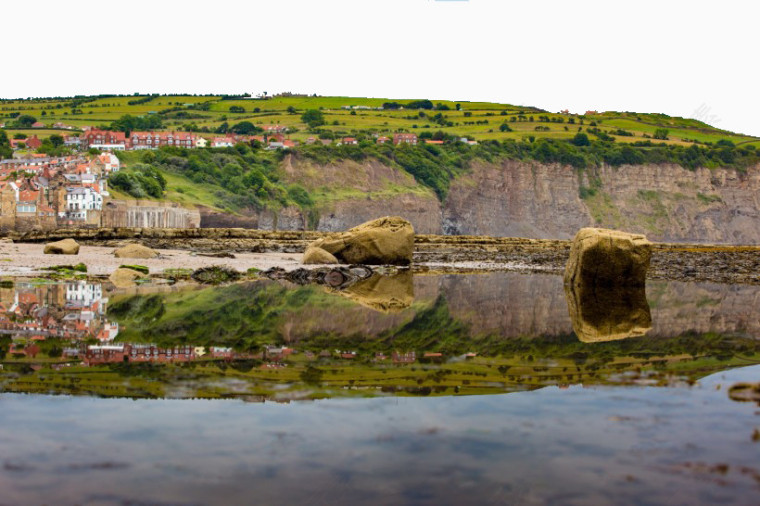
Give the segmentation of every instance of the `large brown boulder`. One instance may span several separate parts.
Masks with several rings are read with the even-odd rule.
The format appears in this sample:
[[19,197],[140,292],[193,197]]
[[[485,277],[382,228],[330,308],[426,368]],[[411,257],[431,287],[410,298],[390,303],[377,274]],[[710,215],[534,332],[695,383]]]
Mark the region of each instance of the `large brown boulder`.
[[305,264],[338,264],[339,262],[334,255],[319,247],[313,247],[309,246],[304,253],[303,262]]
[[644,286],[651,256],[651,244],[644,235],[597,228],[583,228],[576,235],[572,243],[569,257],[565,270],[564,281],[566,285],[576,286]]
[[325,257],[317,257],[315,252],[309,250],[320,249],[330,254],[340,263],[355,264],[384,265],[406,265],[411,264],[414,246],[414,230],[410,222],[400,217],[383,217],[360,225],[340,234],[315,241],[306,248],[310,255],[304,257],[304,263],[324,263],[322,262],[311,262],[312,259]]
[[120,267],[113,272],[109,277],[109,279],[117,288],[127,288],[135,285],[136,280],[147,277],[146,275],[139,271],[124,267]]
[[116,258],[129,258],[148,259],[157,257],[159,253],[154,250],[140,244],[130,244],[113,251]]
[[80,247],[76,241],[70,238],[46,244],[44,248],[44,254],[53,254],[76,255],[78,254]]

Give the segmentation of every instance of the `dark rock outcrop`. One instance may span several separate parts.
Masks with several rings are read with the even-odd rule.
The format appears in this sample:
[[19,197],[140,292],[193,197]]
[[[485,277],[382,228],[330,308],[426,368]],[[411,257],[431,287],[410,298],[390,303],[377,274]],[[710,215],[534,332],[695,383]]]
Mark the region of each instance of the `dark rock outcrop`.
[[583,228],[576,235],[572,243],[564,277],[565,284],[573,287],[586,286],[590,287],[601,286],[632,287],[645,285],[647,272],[651,258],[652,244],[642,235],[604,229],[590,228]]

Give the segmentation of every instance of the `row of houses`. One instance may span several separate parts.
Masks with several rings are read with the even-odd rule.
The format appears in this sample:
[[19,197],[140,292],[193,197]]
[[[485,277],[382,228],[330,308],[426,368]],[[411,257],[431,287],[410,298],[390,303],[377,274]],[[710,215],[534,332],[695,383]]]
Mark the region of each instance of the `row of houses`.
[[[68,136],[64,141],[66,145],[83,149],[96,148],[102,151],[155,149],[165,146],[173,146],[187,148],[202,148],[209,147],[218,148],[231,147],[240,142],[247,143],[257,141],[267,145],[268,149],[285,149],[297,146],[299,142],[288,138],[277,125],[272,125],[267,135],[239,135],[231,134],[210,138],[204,137],[191,132],[131,132],[129,136],[122,132],[118,132],[93,129],[87,130],[80,137]],[[375,142],[382,145],[391,141],[394,145],[405,144],[416,145],[420,142],[417,135],[413,133],[395,133],[392,137],[382,136],[377,136]],[[327,145],[331,144],[344,145],[358,144],[358,140],[353,137],[345,137],[337,139],[318,139],[314,137],[310,137],[305,140],[306,144],[321,143]],[[430,144],[441,144],[444,142],[427,139],[422,142]]]

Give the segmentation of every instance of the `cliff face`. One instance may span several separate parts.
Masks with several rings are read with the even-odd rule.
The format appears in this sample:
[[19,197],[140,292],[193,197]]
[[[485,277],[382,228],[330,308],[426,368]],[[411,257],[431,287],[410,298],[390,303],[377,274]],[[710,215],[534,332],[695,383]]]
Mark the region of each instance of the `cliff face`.
[[410,221],[418,233],[429,234],[442,234],[440,203],[432,191],[416,182],[413,177],[404,171],[386,165],[376,160],[357,162],[348,160],[326,165],[320,165],[286,156],[282,166],[287,182],[299,184],[306,188],[316,203],[315,211],[305,212],[295,206],[276,210],[265,210],[252,213],[248,216],[236,217],[202,209],[201,227],[231,227],[258,228],[266,230],[294,230],[315,229],[321,231],[341,231],[382,216],[399,215]]
[[443,207],[443,228],[445,233],[520,236],[538,238],[570,238],[582,226],[601,226],[646,234],[652,240],[674,242],[717,242],[748,244],[760,242],[760,167],[752,167],[744,174],[731,169],[699,169],[691,171],[675,165],[645,165],[613,167],[605,166],[593,170],[577,171],[565,166],[527,162],[506,161],[499,165],[475,163],[470,173],[455,182]]
[[554,164],[547,165],[514,161],[506,161],[501,164],[473,163],[471,172],[455,181],[443,206],[443,229],[446,234],[507,236],[537,238],[567,238],[573,236],[578,229],[591,223],[591,216],[579,196],[579,181],[576,172],[570,168]]
[[202,227],[235,226],[269,229],[339,231],[381,216],[398,215],[410,220],[418,233],[433,233],[565,239],[570,238],[583,226],[600,226],[647,234],[654,241],[760,244],[760,167],[750,167],[745,174],[729,169],[698,169],[693,171],[671,164],[611,167],[607,166],[579,171],[568,166],[508,160],[500,163],[473,162],[470,171],[453,182],[446,201],[441,203],[429,189],[419,184],[407,173],[375,161],[356,162],[348,160],[326,165],[286,158],[282,165],[288,182],[302,184],[316,201],[316,211],[305,213],[296,207],[274,211],[267,210],[238,219],[202,213]]

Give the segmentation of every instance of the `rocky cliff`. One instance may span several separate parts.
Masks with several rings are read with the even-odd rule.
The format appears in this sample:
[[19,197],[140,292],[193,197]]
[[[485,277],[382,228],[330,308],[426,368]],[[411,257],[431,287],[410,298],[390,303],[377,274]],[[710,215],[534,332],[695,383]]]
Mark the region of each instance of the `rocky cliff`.
[[443,231],[452,234],[478,234],[543,238],[571,238],[580,227],[593,225],[644,233],[652,240],[674,242],[714,242],[740,244],[760,243],[760,167],[753,167],[745,173],[730,169],[698,169],[693,171],[671,164],[611,167],[605,166],[592,170],[578,171],[566,166],[528,162],[505,161],[501,165],[474,163],[470,173],[455,182],[443,207]]
[[202,227],[236,226],[283,230],[315,229],[322,231],[343,230],[379,216],[400,215],[410,220],[418,233],[432,233],[504,236],[536,238],[571,238],[579,228],[594,225],[642,233],[654,241],[760,244],[760,166],[751,167],[745,172],[729,169],[687,169],[673,164],[609,166],[580,170],[558,164],[506,160],[499,163],[473,162],[468,172],[453,181],[447,199],[442,204],[429,189],[419,184],[407,173],[374,160],[359,162],[347,160],[323,166],[287,157],[282,164],[287,182],[302,184],[316,201],[315,209],[307,212],[292,207],[275,211],[267,210],[237,219],[202,211]]

